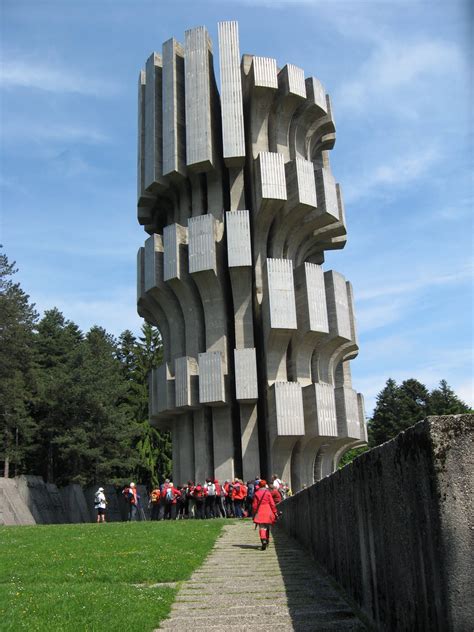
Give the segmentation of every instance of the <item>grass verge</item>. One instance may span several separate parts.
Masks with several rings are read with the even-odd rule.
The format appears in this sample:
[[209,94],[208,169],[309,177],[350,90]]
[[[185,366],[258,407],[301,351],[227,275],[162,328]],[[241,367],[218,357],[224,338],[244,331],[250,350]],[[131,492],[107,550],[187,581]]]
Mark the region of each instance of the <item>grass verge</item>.
[[177,582],[187,579],[202,562],[212,547],[223,526],[223,521],[175,521],[68,525],[40,525],[32,527],[0,527],[0,627],[2,631],[97,632],[112,630],[116,632],[146,632],[155,629],[161,620],[167,616],[178,588],[155,585],[160,583]]

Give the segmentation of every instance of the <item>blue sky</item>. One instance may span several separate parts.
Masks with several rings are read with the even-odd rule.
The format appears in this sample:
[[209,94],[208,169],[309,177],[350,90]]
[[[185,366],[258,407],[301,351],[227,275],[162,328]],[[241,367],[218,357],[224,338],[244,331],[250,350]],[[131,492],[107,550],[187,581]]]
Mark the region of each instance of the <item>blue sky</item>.
[[136,89],[138,72],[151,52],[172,36],[183,42],[185,29],[205,23],[211,34],[217,59],[217,21],[225,19],[239,20],[241,52],[276,57],[279,66],[292,62],[321,80],[332,97],[338,139],[332,154],[332,168],[344,191],[349,237],[345,250],[328,254],[325,266],[343,272],[354,285],[361,352],[352,364],[354,386],[365,394],[368,414],[388,376],[400,381],[414,376],[432,388],[443,378],[467,401],[473,404],[472,325],[473,192],[472,115],[472,3],[466,1],[274,1],[93,0],[0,0],[2,71],[0,82],[1,114],[1,244],[20,269],[17,278],[41,311],[56,306],[84,330],[97,323],[116,335],[128,327],[137,333],[141,324],[135,310],[135,255],[146,236],[136,222]]

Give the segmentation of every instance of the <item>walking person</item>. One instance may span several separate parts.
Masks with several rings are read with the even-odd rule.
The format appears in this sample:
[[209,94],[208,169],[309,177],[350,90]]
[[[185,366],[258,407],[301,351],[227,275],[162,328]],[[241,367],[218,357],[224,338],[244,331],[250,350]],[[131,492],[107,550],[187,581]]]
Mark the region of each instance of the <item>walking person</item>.
[[259,484],[259,490],[255,493],[252,505],[253,515],[253,521],[259,528],[259,534],[261,542],[261,550],[265,550],[269,544],[270,536],[270,528],[276,521],[278,512],[272,495],[265,480],[261,480]]
[[107,502],[104,492],[104,488],[99,487],[95,494],[94,501],[94,506],[97,512],[97,523],[105,523],[105,514]]

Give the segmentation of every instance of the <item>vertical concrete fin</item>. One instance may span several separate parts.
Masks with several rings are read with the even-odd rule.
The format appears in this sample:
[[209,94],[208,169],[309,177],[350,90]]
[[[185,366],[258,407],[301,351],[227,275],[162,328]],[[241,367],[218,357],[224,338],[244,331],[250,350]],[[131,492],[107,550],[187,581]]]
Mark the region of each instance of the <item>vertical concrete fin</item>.
[[151,193],[159,192],[167,188],[168,184],[162,176],[162,62],[161,55],[152,52],[146,63],[145,108],[145,129],[144,156],[145,160],[144,177],[144,188]]
[[230,268],[235,267],[248,266],[252,265],[250,222],[249,211],[245,210],[226,212],[226,231],[228,259],[228,265]]
[[245,146],[244,123],[239,43],[237,22],[233,21],[219,22],[219,47],[221,90],[221,109],[223,144],[223,156],[227,166],[236,166],[243,165],[245,158]]
[[163,135],[163,175],[173,175],[177,174],[184,177],[186,173],[185,107],[184,80],[184,48],[173,38],[164,43],[162,48],[163,70],[163,101],[162,105]]
[[201,26],[186,31],[185,36],[185,99],[186,121],[186,162],[188,167],[197,172],[203,172],[208,171],[214,167],[213,145],[214,141],[213,136],[214,132],[212,119],[213,107],[212,100],[211,73],[213,73],[212,62],[212,45],[206,28]]

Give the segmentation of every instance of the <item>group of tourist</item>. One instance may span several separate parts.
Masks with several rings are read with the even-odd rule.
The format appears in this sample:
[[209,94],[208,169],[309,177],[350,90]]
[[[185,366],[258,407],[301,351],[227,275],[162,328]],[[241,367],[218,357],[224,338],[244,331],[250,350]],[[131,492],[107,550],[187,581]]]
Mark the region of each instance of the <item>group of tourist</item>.
[[[266,549],[269,543],[271,525],[277,520],[279,513],[277,506],[283,499],[291,495],[291,490],[275,474],[269,486],[265,480],[258,477],[246,483],[236,477],[232,481],[226,480],[222,484],[216,479],[208,478],[204,484],[189,481],[186,485],[175,486],[170,479],[166,479],[162,485],[155,488],[150,492],[149,503],[152,520],[231,518],[241,519],[253,516],[253,522],[258,525],[262,551]],[[129,506],[128,521],[137,520],[141,511],[142,515],[141,499],[135,483],[131,483],[121,491]],[[97,522],[104,522],[107,503],[103,488],[101,486],[96,492],[94,501],[97,512]]]
[[[152,520],[177,519],[245,518],[252,515],[252,505],[256,492],[259,488],[262,479],[258,478],[245,482],[238,478],[221,483],[216,479],[209,478],[203,483],[190,481],[185,485],[175,486],[172,481],[168,479],[160,486],[152,490],[149,501]],[[274,474],[270,488],[270,492],[276,505],[292,493],[289,488]]]
[[[190,481],[185,485],[175,486],[171,479],[166,479],[161,485],[154,488],[149,495],[148,502],[151,520],[200,519],[225,518],[244,518],[252,516],[252,504],[262,479],[257,478],[246,482],[238,478],[225,481],[221,484],[217,479],[207,478],[204,483]],[[128,520],[137,520],[143,517],[143,502],[133,481],[123,489],[122,494],[128,505]],[[271,482],[268,487],[277,505],[283,499],[291,495],[291,490],[277,475],[273,475]],[[107,503],[104,493],[104,489],[100,487],[95,495],[95,508],[97,512],[97,522],[104,522]]]

